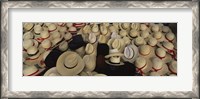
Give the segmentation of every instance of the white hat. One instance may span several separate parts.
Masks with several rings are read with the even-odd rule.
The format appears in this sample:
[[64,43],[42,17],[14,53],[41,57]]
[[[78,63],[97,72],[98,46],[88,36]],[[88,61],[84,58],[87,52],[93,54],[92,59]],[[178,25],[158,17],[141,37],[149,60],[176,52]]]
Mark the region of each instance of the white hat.
[[71,26],[70,28],[69,26],[68,32],[69,32],[73,35],[74,35],[78,32],[77,31],[76,27]]
[[32,46],[27,49],[27,53],[29,57],[29,59],[33,60],[38,58],[39,57],[41,53],[39,49],[37,47],[33,46]]
[[164,35],[160,32],[154,32],[153,35],[154,39],[155,38],[160,42],[164,41]]
[[96,65],[96,62],[95,57],[94,57],[90,55],[85,55],[83,58],[84,63],[85,61],[85,66],[84,71],[90,71],[90,72],[94,70]]
[[29,30],[29,32],[27,32],[23,34],[23,38],[24,40],[29,39],[33,39],[34,37],[33,32],[32,34]]
[[120,50],[116,49],[110,49],[109,51],[109,55],[106,55],[105,58],[108,58],[114,56],[123,56],[123,54],[118,51]]
[[94,51],[94,46],[92,44],[88,43],[85,48],[86,55],[87,53],[88,55],[93,53]]
[[152,67],[152,62],[148,59],[143,58],[145,57],[137,57],[134,63],[135,63],[136,68],[137,66],[136,71],[143,75],[145,75],[150,71]]
[[60,49],[58,50],[65,51],[68,49],[68,42],[65,41],[61,43],[58,48]]
[[127,31],[126,30],[122,30],[119,32],[120,36],[124,37],[128,35]]
[[117,32],[112,32],[111,36],[111,40],[112,38],[115,39],[120,39],[121,38],[120,34],[119,36]]
[[152,37],[150,38],[149,38],[147,43],[149,43],[147,44],[153,47],[156,46],[158,42],[157,39],[156,39]]
[[106,43],[107,41],[107,37],[104,35],[100,35],[98,41],[100,43]]
[[145,38],[144,39],[148,37],[149,35],[149,31],[145,30],[143,31],[141,31],[141,37]]
[[159,25],[155,24],[151,27],[151,30],[154,32],[158,32],[159,30]]
[[50,38],[50,35],[48,31],[42,31],[40,34],[42,40],[44,40]]
[[93,44],[94,43],[97,41],[96,35],[93,33],[89,33],[89,42]]
[[139,32],[137,30],[133,29],[129,32],[129,36],[133,38],[137,37],[139,34]]
[[146,24],[140,24],[140,30],[145,31],[148,27],[147,28]]
[[40,35],[40,34],[43,30],[44,29],[40,26],[42,25],[35,25],[34,27],[34,31],[36,35]]
[[138,36],[135,40],[132,40],[132,44],[135,44],[137,46],[143,45],[147,43],[145,42],[144,38]]
[[79,74],[83,69],[85,65],[83,59],[76,53],[71,51],[67,51],[65,52],[59,56],[59,57],[56,64],[56,68],[59,73],[63,76],[71,76]]
[[23,26],[26,31],[28,31],[32,30],[35,24],[31,23],[24,23],[24,25]]
[[72,38],[72,34],[71,33],[67,33],[64,35],[64,39],[67,41],[71,40]]
[[36,66],[32,65],[30,66],[24,65],[23,71],[23,75],[26,76],[35,76],[39,71],[39,70]]
[[32,46],[38,47],[38,42],[36,40],[32,39],[27,39],[23,41],[23,48],[26,50]]
[[172,55],[174,55],[174,46],[171,42],[165,41],[157,44],[160,48],[162,48],[168,53]]
[[174,33],[170,32],[168,33],[166,33],[165,36],[166,40],[170,42],[172,42],[175,38],[175,37]]
[[54,24],[52,23],[48,25],[48,32],[53,32],[57,30],[57,26]]
[[168,68],[170,72],[170,74],[176,74],[177,76],[177,61],[171,61],[169,64]]
[[60,75],[56,69],[56,67],[53,67],[51,68],[47,71],[45,72],[44,76],[61,76],[61,73]]
[[139,31],[140,29],[140,23],[132,23],[131,26],[132,29]]
[[52,45],[51,41],[47,39],[43,41],[42,41],[41,45],[44,49],[49,50],[51,49]]
[[108,32],[107,26],[105,25],[100,25],[100,30],[102,35],[106,35]]
[[170,32],[170,28],[167,26],[163,26],[162,29],[163,32],[166,33]]
[[148,45],[142,45],[140,46],[139,47],[139,55],[146,58],[150,58],[154,56],[154,52],[153,48]]
[[130,45],[126,47],[125,46],[124,52],[124,56],[121,58],[125,61],[129,61],[127,62],[133,63],[138,56],[138,48],[134,45]]

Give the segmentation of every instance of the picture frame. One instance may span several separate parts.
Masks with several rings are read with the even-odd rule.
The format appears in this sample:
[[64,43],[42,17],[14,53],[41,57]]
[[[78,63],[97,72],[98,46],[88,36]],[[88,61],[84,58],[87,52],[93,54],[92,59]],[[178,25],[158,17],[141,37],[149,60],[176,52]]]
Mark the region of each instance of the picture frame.
[[[199,38],[199,2],[197,1],[162,1],[158,2],[152,1],[41,1],[43,2],[35,1],[2,1],[1,4],[1,36],[2,40],[1,45],[1,75],[2,79],[1,90],[2,92],[1,97],[4,98],[36,98],[40,97],[51,98],[63,98],[70,97],[68,98],[77,97],[83,97],[90,98],[94,97],[111,98],[145,98],[149,97],[153,98],[157,97],[170,98],[198,98],[199,96],[199,83],[198,79],[199,75],[199,42],[198,44]],[[192,91],[9,91],[9,84],[11,83],[9,80],[9,58],[10,60],[9,53],[9,17],[10,17],[9,13],[9,9],[17,9],[20,8],[24,9],[31,8],[159,8],[188,8],[192,9],[192,52],[193,50],[192,57],[192,78]]]

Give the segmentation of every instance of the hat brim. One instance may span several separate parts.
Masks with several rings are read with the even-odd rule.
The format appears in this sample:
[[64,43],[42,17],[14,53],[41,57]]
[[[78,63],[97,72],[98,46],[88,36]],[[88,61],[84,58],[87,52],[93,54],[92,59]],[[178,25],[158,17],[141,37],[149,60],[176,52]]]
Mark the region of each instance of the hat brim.
[[169,73],[169,72],[168,68],[166,64],[163,64],[163,66],[161,70],[157,71],[157,73],[161,75],[165,75],[165,74]]
[[85,65],[83,59],[78,55],[77,54],[78,62],[77,66],[73,67],[75,68],[70,69],[66,68],[63,63],[65,59],[66,56],[72,53],[74,54],[76,52],[69,51],[67,51],[65,52],[59,56],[59,57],[56,63],[56,68],[58,72],[59,73],[63,76],[71,76],[79,74],[83,69]]
[[51,68],[47,71],[45,72],[44,76],[48,76],[52,73],[56,74],[55,75],[55,76],[59,76],[61,75],[57,72],[56,67],[52,67],[54,68]]
[[114,64],[109,62],[109,60],[105,60],[106,63],[110,65],[116,66],[120,66],[125,64],[122,62],[121,62],[118,64]]
[[157,45],[158,47],[164,49],[162,50],[167,51],[165,52],[171,55],[173,54],[171,53],[170,53],[162,46],[160,42],[158,42]]
[[105,58],[108,58],[114,56],[123,56],[123,54],[119,52],[117,53],[110,54],[105,56]]
[[140,54],[139,49],[138,52],[139,54],[137,55],[143,57],[147,59],[149,59],[153,57],[154,56],[155,56],[154,48],[152,47],[150,47],[150,51],[152,52],[148,53],[150,54],[145,56]]
[[124,56],[121,58],[125,61],[129,61],[127,62],[133,63],[135,61],[139,54],[138,53],[138,48],[134,45],[130,45],[130,46],[134,52],[134,56],[130,59],[129,59]]

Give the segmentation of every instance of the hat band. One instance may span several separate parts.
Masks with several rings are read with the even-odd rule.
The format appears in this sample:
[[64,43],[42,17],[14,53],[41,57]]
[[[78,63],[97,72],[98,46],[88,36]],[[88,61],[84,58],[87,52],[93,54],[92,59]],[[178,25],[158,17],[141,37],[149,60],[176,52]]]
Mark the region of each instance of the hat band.
[[58,26],[64,27],[65,25],[65,23],[61,23],[63,24],[58,24]]
[[79,23],[81,24],[73,24],[74,27],[78,27],[79,28],[85,26],[85,24],[83,23]]
[[44,38],[40,37],[42,38],[37,38],[38,41],[42,42],[44,40],[49,38],[51,36],[49,35],[48,37]]
[[168,41],[172,43],[173,39],[171,40],[169,40],[166,36],[165,34],[165,37]]
[[155,54],[156,56],[162,60],[162,59],[166,57],[166,55],[162,57],[160,56],[156,53]]
[[147,62],[145,65],[140,68],[136,68],[136,71],[141,74],[144,75],[144,72],[142,70],[145,66],[146,68]]
[[37,70],[37,71],[31,74],[30,74],[26,76],[31,76],[37,73],[39,70]]
[[167,64],[169,71],[173,74],[177,75],[177,73],[172,70],[171,69],[169,66],[169,64]]
[[54,31],[58,28],[57,27],[53,30],[48,30],[49,33]]
[[118,63],[111,62],[110,59],[108,62],[112,64],[120,64],[120,62]]
[[26,31],[29,31],[33,29],[35,25],[34,23],[33,26],[28,30]]
[[145,54],[143,54],[139,51],[140,54],[144,56],[146,56],[150,54],[152,52],[150,51],[149,53]]
[[156,72],[162,69],[164,67],[159,68],[161,69],[157,69],[153,67],[151,68]]
[[34,56],[39,53],[39,49],[35,54],[28,54],[28,56]]
[[38,59],[40,55],[39,56],[33,59],[29,58],[25,59],[28,60],[34,60]]
[[76,67],[78,63],[78,61],[74,66],[70,67],[69,67],[64,64],[64,67],[70,69],[72,69]]
[[174,53],[174,51],[169,49],[162,45],[167,51],[167,52],[175,54]]

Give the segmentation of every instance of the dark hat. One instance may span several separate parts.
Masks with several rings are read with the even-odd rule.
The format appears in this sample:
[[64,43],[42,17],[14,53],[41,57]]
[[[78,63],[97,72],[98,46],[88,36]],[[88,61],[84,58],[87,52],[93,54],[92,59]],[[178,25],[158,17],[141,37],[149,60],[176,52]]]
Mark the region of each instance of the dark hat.
[[69,42],[69,49],[74,50],[75,50],[81,47],[86,45],[86,44],[83,40],[82,36],[81,35],[77,35],[72,37],[72,41]]
[[105,56],[109,54],[109,46],[106,44],[100,44],[100,42],[97,46],[97,56],[100,55],[101,55]]

